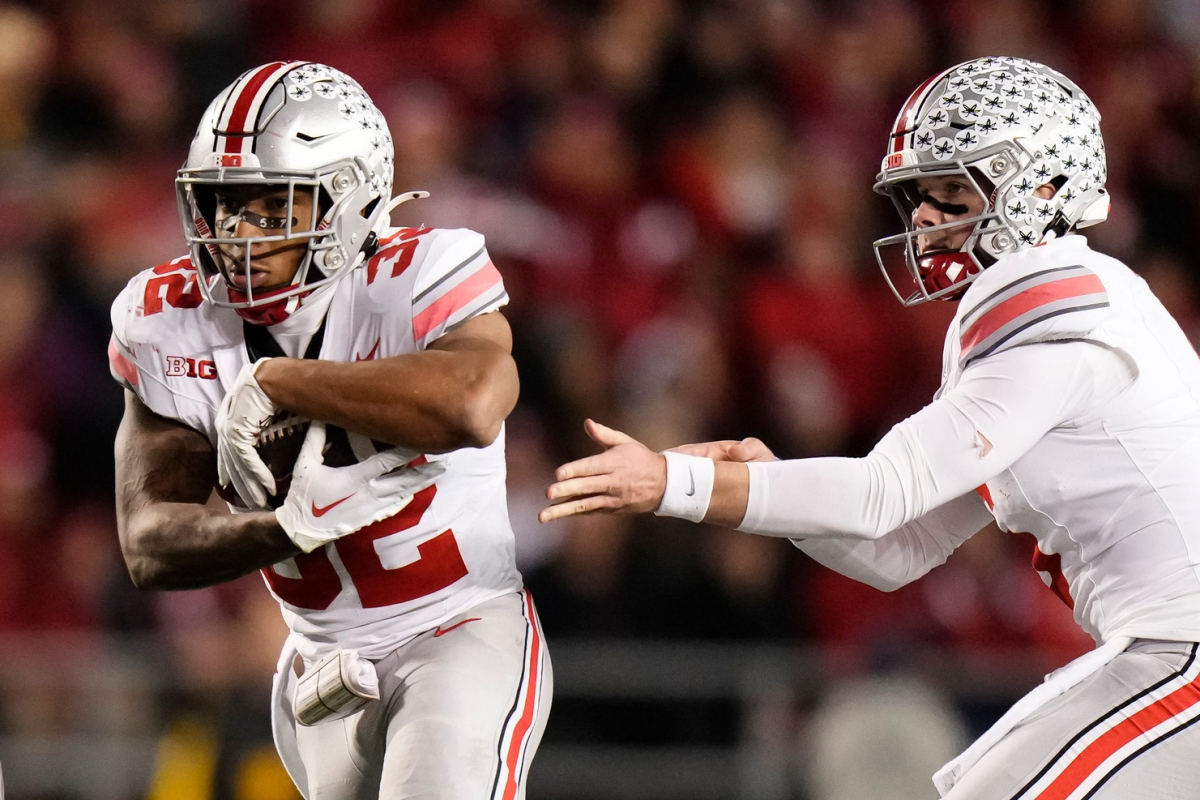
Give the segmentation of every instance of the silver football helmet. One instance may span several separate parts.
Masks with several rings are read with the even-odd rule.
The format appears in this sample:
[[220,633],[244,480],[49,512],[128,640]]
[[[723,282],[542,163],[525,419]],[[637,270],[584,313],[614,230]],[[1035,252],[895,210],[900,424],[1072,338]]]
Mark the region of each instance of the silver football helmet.
[[[301,296],[337,280],[359,263],[373,248],[393,206],[424,193],[406,193],[390,203],[393,178],[393,144],[384,117],[358,83],[341,72],[324,65],[295,61],[273,62],[248,71],[217,96],[204,115],[176,181],[176,193],[182,222],[205,298],[216,305],[243,310],[270,307],[283,312],[272,317],[277,320],[293,311]],[[279,218],[263,217],[244,210],[235,215],[265,230],[264,236],[236,238],[227,218],[218,230],[217,195],[220,186],[261,185],[287,189],[288,208]],[[256,294],[251,281],[251,245],[263,242],[305,242],[307,249],[290,286]],[[292,208],[298,193],[312,193],[311,216],[301,225]],[[222,279],[226,292],[216,291]]]
[[[906,232],[874,241],[877,261],[895,295],[906,306],[934,299],[958,297],[980,272],[1000,257],[1107,219],[1110,201],[1104,186],[1107,174],[1099,111],[1081,89],[1061,73],[1038,63],[1011,57],[988,57],[965,62],[927,79],[906,101],[893,126],[886,155],[874,189],[892,199],[905,222]],[[917,230],[912,215],[924,199],[916,186],[917,177],[961,175],[985,201],[981,215]],[[922,255],[917,249],[917,235],[971,226],[970,236],[958,251]],[[1033,195],[1037,188],[1048,183],[1056,191],[1048,199]]]

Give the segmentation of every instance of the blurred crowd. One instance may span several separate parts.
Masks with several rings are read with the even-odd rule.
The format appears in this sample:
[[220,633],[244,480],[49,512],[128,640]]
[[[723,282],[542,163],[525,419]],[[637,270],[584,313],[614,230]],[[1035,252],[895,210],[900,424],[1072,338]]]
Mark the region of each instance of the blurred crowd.
[[[1188,0],[858,0],[361,0],[273,2],[266,0],[42,0],[0,3],[0,612],[0,632],[149,633],[183,666],[171,678],[201,694],[270,675],[270,656],[252,679],[204,666],[257,628],[266,591],[253,577],[223,589],[180,596],[140,594],[124,574],[114,524],[112,446],[124,400],[108,373],[109,303],[133,273],[184,253],[171,182],[209,99],[247,68],[276,58],[322,61],[355,76],[385,113],[395,141],[397,190],[427,189],[433,198],[401,208],[396,223],[479,229],[508,285],[523,397],[508,426],[510,500],[520,562],[550,637],[642,637],[800,642],[837,648],[869,671],[922,644],[950,645],[975,658],[1012,647],[1038,653],[1049,669],[1090,646],[1029,564],[1030,542],[992,529],[977,537],[927,579],[887,596],[821,569],[783,542],[659,520],[597,517],[540,527],[534,519],[555,464],[595,451],[581,429],[586,416],[621,429],[657,448],[713,438],[761,437],[782,457],[864,454],[890,425],[924,405],[936,387],[950,303],[903,310],[876,272],[869,241],[900,228],[892,206],[871,192],[890,124],[908,92],[930,74],[966,57],[1009,54],[1044,61],[1071,76],[1100,107],[1108,156],[1113,215],[1088,238],[1142,273],[1189,332],[1200,338],[1200,270],[1192,233],[1200,219],[1200,6]],[[8,708],[0,729],[30,724]]]

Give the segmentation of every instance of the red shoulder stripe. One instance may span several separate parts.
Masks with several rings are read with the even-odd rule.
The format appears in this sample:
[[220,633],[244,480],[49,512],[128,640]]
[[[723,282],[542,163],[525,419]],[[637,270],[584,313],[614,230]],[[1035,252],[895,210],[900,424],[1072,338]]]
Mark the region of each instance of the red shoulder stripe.
[[966,353],[999,329],[1023,314],[1049,303],[1078,296],[1105,293],[1104,285],[1096,275],[1091,274],[1067,278],[1038,285],[1021,292],[996,306],[980,317],[962,336],[961,352]]
[[114,372],[133,386],[139,385],[139,381],[138,372],[136,366],[119,351],[116,343],[115,338],[110,338],[110,342],[108,348],[108,355],[111,366]]
[[490,259],[484,266],[440,297],[416,316],[413,321],[414,335],[418,342],[432,330],[487,291],[501,283],[502,277]]

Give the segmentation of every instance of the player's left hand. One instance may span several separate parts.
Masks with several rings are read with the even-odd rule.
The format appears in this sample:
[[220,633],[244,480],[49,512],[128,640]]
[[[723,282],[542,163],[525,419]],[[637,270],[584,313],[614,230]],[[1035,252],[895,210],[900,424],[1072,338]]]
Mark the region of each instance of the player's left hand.
[[268,507],[268,495],[274,496],[277,489],[274,477],[255,449],[260,437],[278,410],[260,387],[255,377],[256,369],[271,359],[261,359],[243,367],[226,395],[216,418],[218,482],[223,486],[232,485],[241,499],[251,507],[264,509]]
[[433,484],[447,469],[444,461],[417,463],[419,454],[399,448],[379,452],[353,465],[342,467],[330,467],[323,464],[323,452],[326,441],[326,424],[314,421],[310,426],[293,471],[292,482],[283,505],[275,512],[278,522],[290,539],[306,553],[376,522],[392,517],[409,504],[415,494]]
[[555,473],[556,482],[547,489],[547,498],[555,502],[539,514],[539,521],[544,523],[567,516],[595,513],[617,513],[632,514],[652,511],[659,506],[666,486],[666,459],[631,437],[588,419],[585,423],[585,430],[591,439],[605,446],[606,452],[562,465]]

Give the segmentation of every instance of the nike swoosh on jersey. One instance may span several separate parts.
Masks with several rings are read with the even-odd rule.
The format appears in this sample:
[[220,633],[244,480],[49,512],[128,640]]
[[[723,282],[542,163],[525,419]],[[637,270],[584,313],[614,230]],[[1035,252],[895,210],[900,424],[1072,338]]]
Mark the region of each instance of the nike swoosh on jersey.
[[483,618],[468,618],[457,623],[449,627],[444,629],[439,626],[434,633],[435,638],[439,637],[457,628],[470,622],[481,620]]
[[318,507],[314,500],[312,503],[312,513],[314,517],[322,517],[332,509],[354,496],[355,492],[334,502],[322,507]]
[[365,357],[355,354],[355,361],[358,362],[375,360],[374,359],[380,343],[380,339],[377,339],[373,347]]

